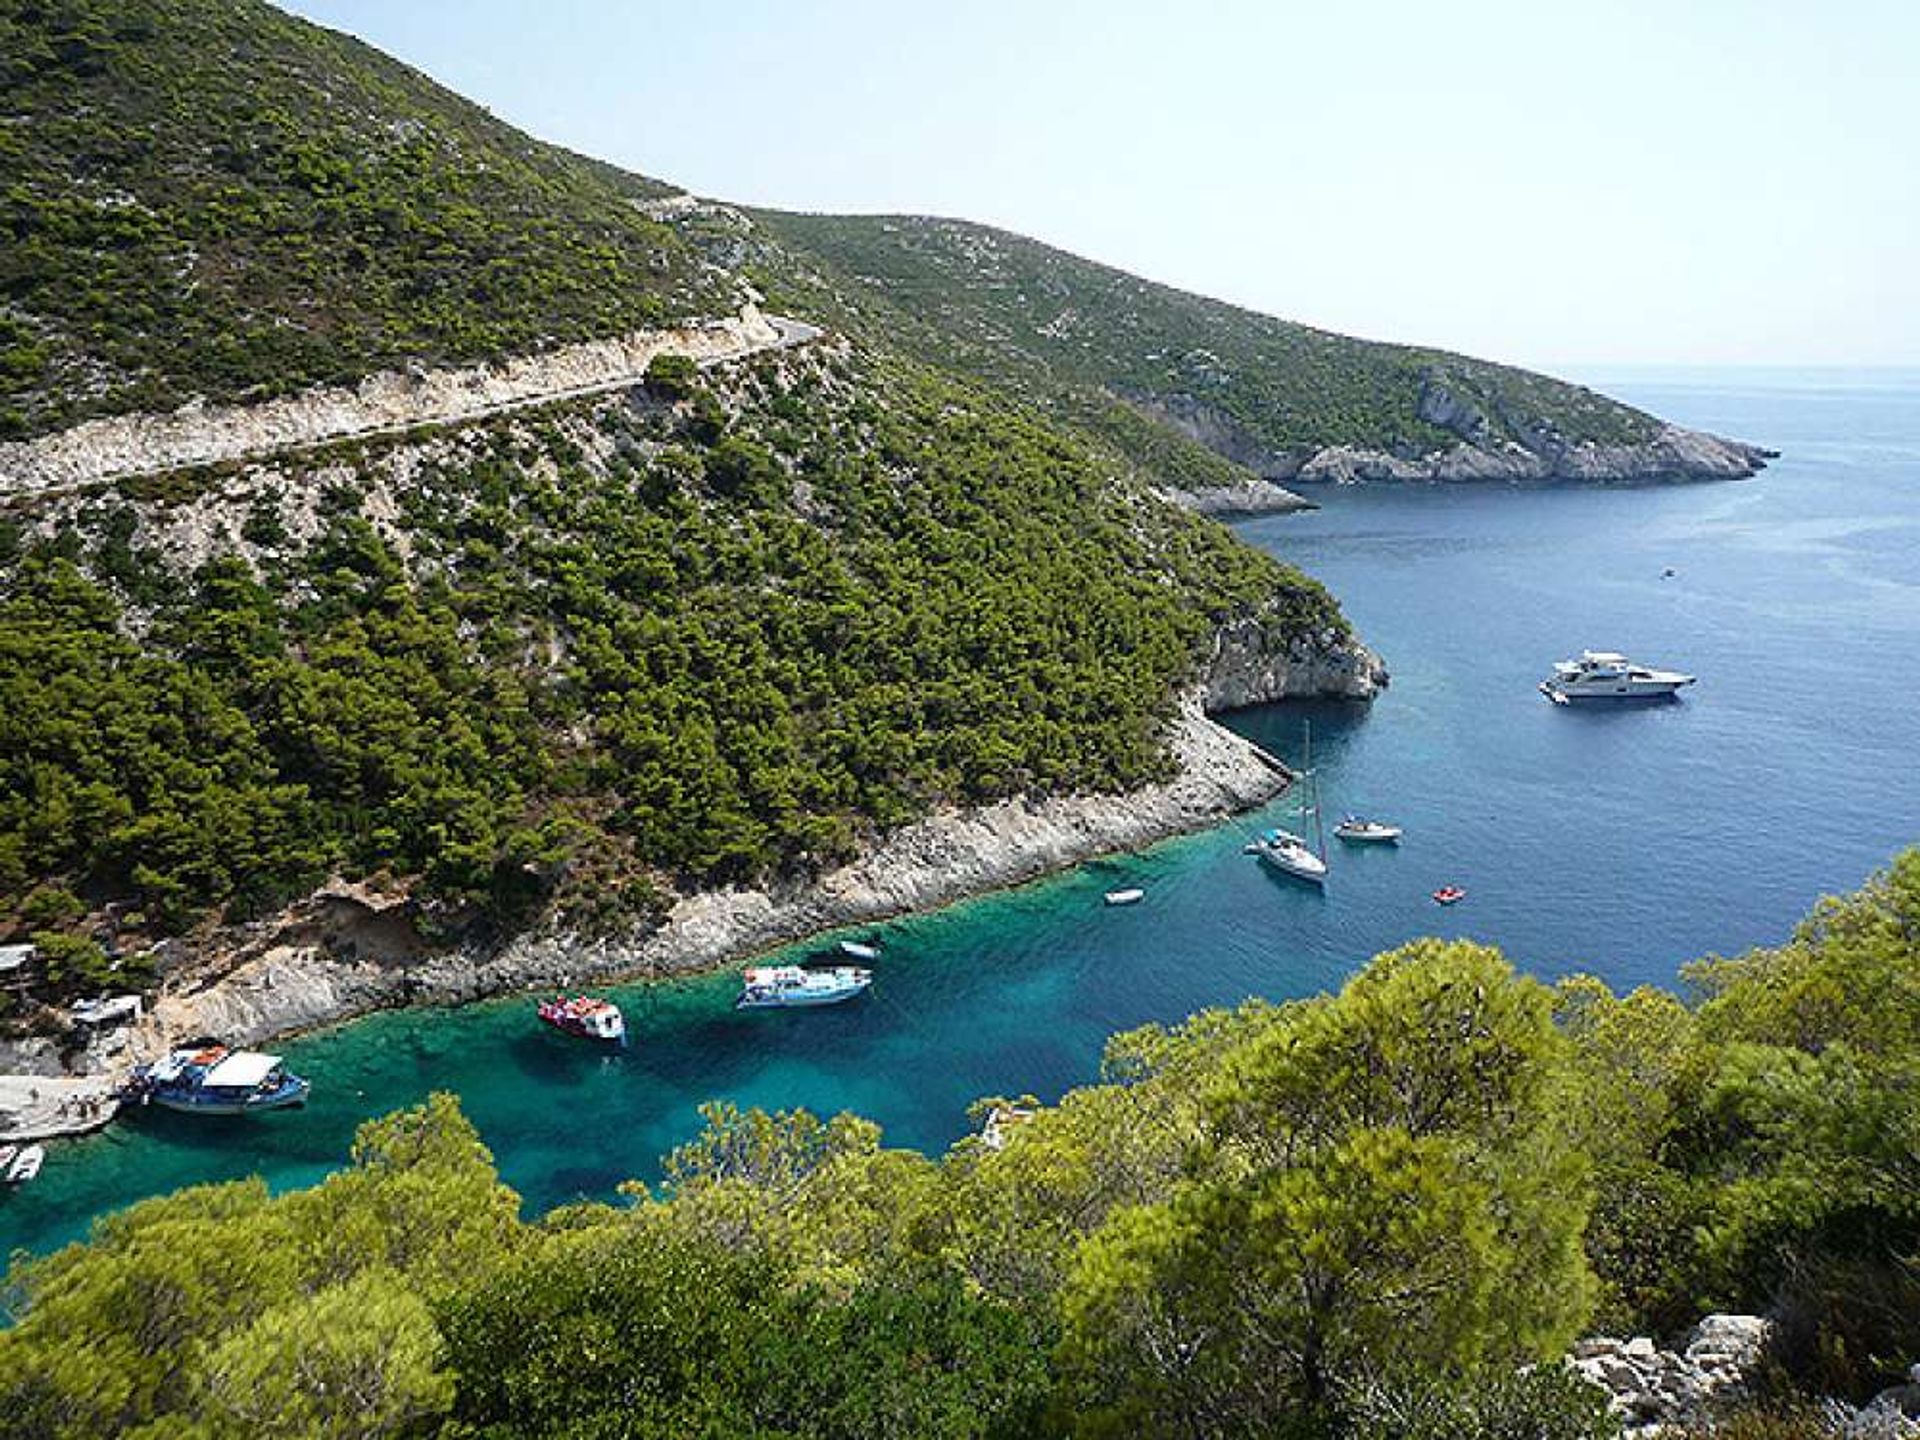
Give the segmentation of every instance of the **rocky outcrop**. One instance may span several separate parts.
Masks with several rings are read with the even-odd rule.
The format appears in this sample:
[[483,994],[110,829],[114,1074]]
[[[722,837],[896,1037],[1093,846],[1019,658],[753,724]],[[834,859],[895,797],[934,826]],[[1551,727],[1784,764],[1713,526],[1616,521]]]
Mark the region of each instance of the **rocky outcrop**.
[[[1578,1341],[1567,1363],[1605,1393],[1626,1437],[1652,1437],[1705,1427],[1747,1396],[1775,1333],[1772,1321],[1756,1316],[1717,1314],[1704,1317],[1689,1334],[1683,1351],[1662,1350],[1649,1338],[1620,1339],[1599,1337]],[[1907,1384],[1890,1387],[1859,1408],[1832,1398],[1820,1402],[1821,1434],[1832,1440],[1920,1440],[1920,1365],[1914,1365]]]
[[1129,394],[1122,397],[1141,412],[1165,424],[1225,458],[1268,481],[1287,481],[1300,471],[1303,456],[1274,447],[1250,433],[1231,416],[1191,396],[1182,394],[1166,395]]
[[1277,484],[1263,479],[1249,477],[1244,483],[1192,489],[1163,485],[1156,487],[1157,493],[1170,502],[1190,511],[1219,518],[1240,518],[1317,508],[1312,502]]
[[1528,483],[1565,481],[1638,483],[1745,478],[1758,472],[1777,452],[1668,424],[1650,441],[1639,444],[1571,444],[1532,449],[1513,441],[1486,445],[1464,443],[1434,455],[1408,458],[1380,451],[1342,446],[1325,448],[1306,460],[1289,479],[1292,483],[1353,483],[1365,481],[1434,482],[1493,481]]
[[1884,1389],[1865,1405],[1858,1407],[1830,1398],[1821,1403],[1822,1416],[1835,1440],[1920,1440],[1920,1363],[1909,1368],[1907,1383]]
[[1715,1410],[1743,1395],[1772,1337],[1772,1323],[1756,1316],[1716,1314],[1704,1317],[1689,1335],[1683,1352],[1662,1350],[1647,1336],[1623,1340],[1599,1336],[1576,1343],[1570,1362],[1578,1373],[1608,1393],[1610,1405],[1627,1435],[1653,1435],[1663,1428],[1706,1420]]
[[1315,636],[1297,636],[1283,648],[1276,648],[1266,625],[1255,616],[1225,625],[1217,631],[1204,679],[1207,709],[1217,712],[1288,699],[1319,697],[1368,700],[1389,683],[1385,664],[1361,643],[1329,629]]
[[186,406],[167,415],[129,415],[92,421],[37,440],[0,443],[0,496],[63,490],[196,466],[261,458],[334,441],[372,438],[430,425],[456,422],[636,384],[656,355],[683,355],[706,364],[804,342],[820,332],[811,327],[766,316],[749,303],[735,315],[674,329],[641,331],[478,366],[374,373],[353,387],[322,388],[254,405]]
[[180,1037],[213,1033],[239,1045],[409,1002],[455,1003],[517,989],[699,971],[838,926],[867,923],[1023,882],[1091,858],[1203,827],[1267,800],[1286,787],[1287,773],[1270,755],[1208,719],[1198,690],[1184,699],[1172,736],[1177,778],[1124,795],[1084,795],[1012,800],[974,810],[945,810],[894,832],[856,862],[807,882],[766,889],[734,889],[697,893],[678,901],[662,924],[647,933],[602,939],[550,932],[528,935],[497,949],[430,953],[392,938],[393,906],[372,895],[334,887],[237,948],[224,963],[168,983],[139,1032],[136,1049],[156,1054]]
[[[1231,417],[1189,396],[1132,396],[1129,403],[1270,482],[1292,484],[1380,482],[1650,482],[1745,478],[1756,473],[1778,452],[1673,425],[1662,425],[1650,440],[1639,443],[1605,444],[1567,441],[1551,429],[1516,412],[1490,417],[1477,401],[1450,388],[1437,373],[1424,379],[1417,406],[1419,418],[1460,438],[1458,445],[1426,455],[1403,455],[1365,447],[1338,445],[1312,450],[1282,450],[1260,441]],[[1502,428],[1519,439],[1501,439]]]

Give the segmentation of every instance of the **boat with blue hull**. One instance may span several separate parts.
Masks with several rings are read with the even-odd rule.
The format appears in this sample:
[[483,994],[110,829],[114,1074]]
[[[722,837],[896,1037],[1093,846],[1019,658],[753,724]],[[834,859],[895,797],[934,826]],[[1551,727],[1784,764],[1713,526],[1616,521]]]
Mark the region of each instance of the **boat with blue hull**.
[[235,1115],[303,1105],[311,1090],[310,1081],[285,1071],[281,1056],[212,1046],[196,1050],[176,1050],[158,1062],[136,1070],[123,1098],[143,1104],[151,1103],[185,1113]]

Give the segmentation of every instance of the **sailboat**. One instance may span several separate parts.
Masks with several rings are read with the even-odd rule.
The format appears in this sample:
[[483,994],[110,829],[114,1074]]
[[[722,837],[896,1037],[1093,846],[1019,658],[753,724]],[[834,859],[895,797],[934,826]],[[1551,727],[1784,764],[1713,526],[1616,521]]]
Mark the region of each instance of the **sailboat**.
[[1263,832],[1249,848],[1263,864],[1290,876],[1324,886],[1328,868],[1316,781],[1311,762],[1311,729],[1308,721],[1305,730],[1302,773],[1302,819],[1311,818],[1315,841],[1311,846],[1303,836],[1277,827]]

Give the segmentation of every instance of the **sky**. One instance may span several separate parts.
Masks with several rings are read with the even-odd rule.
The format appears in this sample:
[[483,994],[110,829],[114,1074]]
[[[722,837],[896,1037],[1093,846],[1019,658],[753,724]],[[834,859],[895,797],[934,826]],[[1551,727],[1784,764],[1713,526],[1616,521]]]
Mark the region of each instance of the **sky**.
[[531,133],[719,199],[813,211],[932,213],[989,222],[1160,281],[1349,334],[1434,345],[1525,365],[1728,364],[1920,365],[1920,6],[1901,0],[1480,0],[1141,4],[1126,0],[927,1],[283,0],[287,9],[368,40]]

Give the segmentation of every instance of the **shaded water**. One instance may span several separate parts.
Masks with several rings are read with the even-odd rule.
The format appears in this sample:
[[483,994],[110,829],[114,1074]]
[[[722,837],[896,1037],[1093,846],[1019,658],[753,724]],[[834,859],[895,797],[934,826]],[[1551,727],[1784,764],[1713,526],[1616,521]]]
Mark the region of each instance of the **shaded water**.
[[[836,1010],[736,1014],[732,975],[613,991],[630,1016],[630,1048],[607,1054],[538,1027],[526,997],[443,1012],[388,1013],[288,1045],[289,1060],[316,1083],[305,1111],[227,1121],[152,1113],[53,1152],[39,1182],[0,1200],[0,1244],[43,1249],[79,1235],[99,1212],[186,1183],[263,1172],[276,1187],[312,1183],[343,1160],[355,1124],[441,1088],[456,1090],[531,1212],[657,1174],[659,1155],[697,1130],[700,1101],[857,1110],[882,1122],[892,1143],[939,1149],[965,1131],[967,1103],[985,1093],[1057,1093],[1093,1077],[1108,1033],[1256,994],[1285,998],[1333,985],[1369,956],[1419,933],[1480,937],[1543,975],[1590,968],[1619,986],[1669,982],[1686,959],[1779,940],[1820,894],[1853,887],[1920,832],[1920,720],[1911,697],[1920,658],[1920,374],[1642,372],[1586,378],[1675,420],[1779,447],[1787,454],[1756,482],[1630,489],[1361,489],[1322,493],[1323,510],[1249,523],[1241,533],[1323,578],[1395,672],[1392,687],[1373,708],[1322,703],[1245,712],[1231,722],[1293,759],[1308,717],[1328,820],[1347,808],[1393,817],[1409,830],[1398,849],[1337,849],[1325,894],[1263,872],[1240,848],[1260,823],[1287,822],[1290,800],[1229,827],[882,929],[889,942],[871,994]],[[1532,688],[1551,663],[1587,645],[1697,672],[1701,682],[1676,704],[1598,711],[1550,707]],[[1122,882],[1147,888],[1143,905],[1107,910],[1100,894]],[[1444,911],[1427,897],[1449,881],[1470,893]]]

